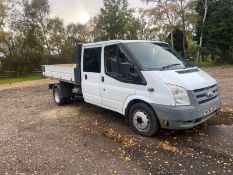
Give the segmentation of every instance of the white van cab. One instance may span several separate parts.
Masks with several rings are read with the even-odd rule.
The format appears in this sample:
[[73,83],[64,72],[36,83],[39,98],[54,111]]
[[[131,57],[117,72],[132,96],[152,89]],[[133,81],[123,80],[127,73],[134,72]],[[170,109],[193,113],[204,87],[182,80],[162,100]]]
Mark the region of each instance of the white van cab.
[[138,133],[145,136],[151,136],[155,135],[159,128],[174,129],[184,129],[193,127],[202,123],[216,115],[221,105],[219,91],[216,80],[200,69],[192,65],[171,47],[167,43],[154,41],[130,40],[116,40],[103,42],[84,44],[78,44],[76,50],[76,64],[71,66],[59,65],[42,66],[44,76],[58,79],[60,83],[48,85],[53,90],[54,98],[56,104],[61,105],[65,103],[67,99],[74,98],[82,96],[85,102],[99,106],[123,114],[134,130]]

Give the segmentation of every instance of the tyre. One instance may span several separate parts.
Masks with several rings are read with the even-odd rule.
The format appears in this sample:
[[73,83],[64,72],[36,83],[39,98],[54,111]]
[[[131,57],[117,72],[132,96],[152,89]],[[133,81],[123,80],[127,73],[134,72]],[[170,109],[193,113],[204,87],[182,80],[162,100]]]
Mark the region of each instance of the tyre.
[[129,113],[129,119],[131,127],[133,128],[135,132],[143,136],[148,136],[146,137],[154,136],[157,132],[159,129],[159,122],[157,117],[155,113],[147,104],[143,103],[136,103],[130,108]]
[[62,95],[60,89],[57,87],[53,89],[53,93],[54,101],[56,104],[56,105],[61,106],[65,104],[65,100],[66,99],[62,98]]

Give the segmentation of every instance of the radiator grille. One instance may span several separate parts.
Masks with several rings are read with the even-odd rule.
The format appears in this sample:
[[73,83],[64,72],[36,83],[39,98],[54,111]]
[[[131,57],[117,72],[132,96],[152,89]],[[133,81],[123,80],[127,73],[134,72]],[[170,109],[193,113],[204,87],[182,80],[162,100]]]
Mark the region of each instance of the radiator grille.
[[203,104],[213,100],[217,98],[219,95],[219,91],[217,85],[212,85],[214,86],[211,86],[204,88],[194,90],[194,93],[196,97],[199,104]]

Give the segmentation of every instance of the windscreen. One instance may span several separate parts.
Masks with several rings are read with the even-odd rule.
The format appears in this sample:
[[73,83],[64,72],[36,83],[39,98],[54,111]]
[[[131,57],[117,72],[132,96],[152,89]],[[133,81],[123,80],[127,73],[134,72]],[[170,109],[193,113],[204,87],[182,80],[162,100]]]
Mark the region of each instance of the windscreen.
[[158,43],[140,42],[142,43],[128,43],[126,44],[131,53],[132,53],[137,60],[139,62],[143,69],[148,70],[157,70],[155,69],[163,70],[180,69],[184,68],[189,67],[192,65],[177,52],[171,47],[168,44]]

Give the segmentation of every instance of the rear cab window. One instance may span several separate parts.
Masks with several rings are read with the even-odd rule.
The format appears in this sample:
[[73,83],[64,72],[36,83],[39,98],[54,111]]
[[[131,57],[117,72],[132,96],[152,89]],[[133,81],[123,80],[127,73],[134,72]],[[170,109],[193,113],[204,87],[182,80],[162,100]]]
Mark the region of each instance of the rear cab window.
[[101,71],[101,57],[102,47],[96,47],[92,48],[86,48],[84,49],[83,62],[83,71],[86,72],[100,73]]

